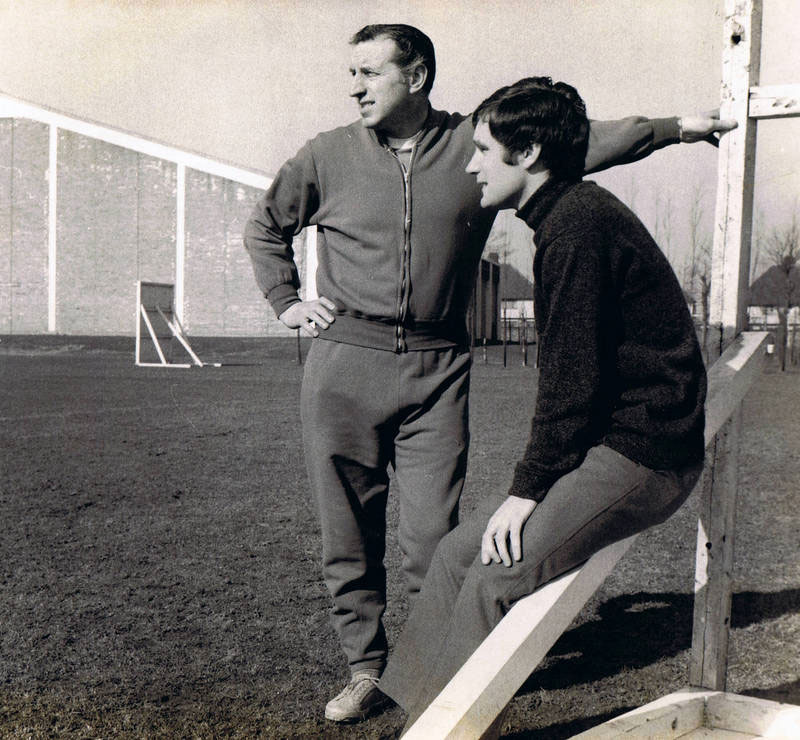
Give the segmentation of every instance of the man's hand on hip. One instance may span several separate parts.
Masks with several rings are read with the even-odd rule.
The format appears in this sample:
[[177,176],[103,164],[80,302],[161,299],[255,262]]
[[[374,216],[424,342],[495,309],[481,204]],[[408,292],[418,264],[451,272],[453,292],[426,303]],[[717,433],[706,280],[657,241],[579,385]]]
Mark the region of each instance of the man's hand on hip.
[[532,500],[514,496],[509,496],[490,518],[481,542],[481,560],[484,565],[502,562],[506,567],[510,567],[513,563],[522,560],[521,533],[524,525],[536,506],[536,502]]
[[291,329],[300,329],[310,336],[316,338],[319,334],[319,329],[327,329],[336,318],[332,312],[335,308],[335,304],[329,299],[324,296],[317,299],[308,301],[300,301],[293,304],[279,315],[279,320]]

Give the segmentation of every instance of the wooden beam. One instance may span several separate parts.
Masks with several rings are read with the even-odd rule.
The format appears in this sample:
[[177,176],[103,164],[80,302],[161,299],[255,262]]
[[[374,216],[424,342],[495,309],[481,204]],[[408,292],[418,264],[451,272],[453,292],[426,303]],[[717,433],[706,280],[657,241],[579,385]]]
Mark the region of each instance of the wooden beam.
[[749,118],[762,119],[800,116],[800,84],[783,85],[756,87],[751,87],[749,95]]
[[769,333],[764,331],[742,332],[708,371],[708,388],[706,406],[705,440],[707,449],[716,435],[720,432],[725,422],[733,415],[757,377],[762,370]]
[[697,529],[692,650],[689,681],[691,685],[722,691],[726,686],[728,643],[730,620],[736,501],[738,485],[738,457],[741,428],[741,403],[763,365],[764,349],[768,336],[767,332],[749,332],[741,334],[709,371],[709,399],[707,403],[706,441],[710,448],[701,484],[700,508]]
[[725,424],[722,431],[713,442],[712,451],[703,475],[697,531],[692,650],[689,681],[692,686],[724,691],[726,687],[728,647],[730,626],[733,560],[733,548],[727,545],[734,539],[738,460],[741,422],[739,409]]
[[[656,737],[664,739],[686,737],[726,737],[732,732],[734,737],[760,737],[783,738],[800,737],[800,707],[752,697],[714,691],[697,690],[690,688],[667,695],[575,736],[571,740],[610,740],[621,737]],[[700,730],[700,734],[690,734],[694,730]]]
[[620,737],[651,738],[677,738],[704,726],[706,702],[707,698],[715,692],[687,689],[667,695],[572,737],[572,740],[615,740]]
[[712,693],[706,697],[706,721],[709,728],[745,733],[750,737],[788,738],[800,738],[800,707],[767,700],[727,693]]
[[712,357],[719,356],[732,338],[746,327],[746,299],[748,287],[753,200],[753,180],[755,160],[756,122],[748,117],[750,87],[758,83],[760,56],[761,0],[726,0],[723,45],[723,65],[720,116],[737,120],[738,128],[722,136],[720,142],[716,209],[712,259],[710,306],[710,323],[717,336]]
[[[722,354],[746,326],[746,301],[749,285],[756,137],[756,121],[748,116],[751,87],[758,84],[761,40],[761,0],[725,0],[721,116],[738,120],[738,128],[722,137],[720,144],[715,226],[713,247],[710,303],[711,323],[716,335],[711,355]],[[741,430],[741,399],[730,398],[732,409],[721,414],[719,420],[724,422],[723,430],[712,443],[702,481],[697,537],[693,634],[690,683],[704,688],[722,690],[726,684],[738,472],[738,453]]]
[[607,547],[596,554],[581,568],[576,569],[547,584],[513,606],[506,615],[403,737],[407,740],[476,739],[484,733],[563,632],[575,618],[585,603],[611,571],[637,537],[633,536]]

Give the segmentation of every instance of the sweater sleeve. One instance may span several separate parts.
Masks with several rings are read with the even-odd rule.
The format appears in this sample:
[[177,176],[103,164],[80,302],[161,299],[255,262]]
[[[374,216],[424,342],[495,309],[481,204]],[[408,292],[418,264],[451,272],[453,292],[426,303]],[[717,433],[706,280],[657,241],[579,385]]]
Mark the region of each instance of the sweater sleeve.
[[666,146],[680,142],[680,129],[677,117],[670,118],[652,119],[641,117],[630,117],[618,120],[590,122],[589,144],[585,162],[585,175],[618,165],[637,161]]
[[569,233],[556,238],[544,247],[541,268],[541,293],[547,307],[547,317],[540,336],[540,369],[537,397],[529,440],[522,460],[517,464],[509,495],[541,501],[555,481],[580,465],[587,450],[594,442],[598,420],[603,418],[604,386],[608,363],[603,361],[602,352],[608,343],[603,341],[602,333],[606,322],[603,315],[606,300],[599,234],[583,223],[569,229]]
[[256,205],[244,229],[244,244],[250,256],[257,284],[278,316],[288,307],[300,300],[298,293],[300,283],[292,245],[293,239],[302,229],[310,224],[319,205],[319,187],[310,144],[306,144],[297,155],[282,166],[270,187]]

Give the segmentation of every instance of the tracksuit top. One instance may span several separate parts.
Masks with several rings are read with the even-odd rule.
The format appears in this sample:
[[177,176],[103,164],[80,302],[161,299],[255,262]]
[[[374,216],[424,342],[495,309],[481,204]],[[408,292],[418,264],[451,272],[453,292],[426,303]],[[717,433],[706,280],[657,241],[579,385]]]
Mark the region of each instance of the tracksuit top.
[[591,446],[603,444],[651,470],[675,470],[702,460],[704,452],[704,408],[707,380],[696,331],[682,290],[668,261],[639,219],[611,193],[592,182],[567,182],[551,178],[516,212],[534,231],[534,306],[539,345],[539,374],[536,406],[526,452],[517,466],[509,494],[541,501],[556,480],[580,465]]
[[[308,225],[318,226],[316,291],[334,302],[336,321],[319,334],[321,338],[396,352],[463,346],[468,342],[466,316],[483,248],[497,211],[480,207],[480,188],[465,168],[473,153],[473,128],[470,118],[431,109],[406,169],[375,131],[358,122],[320,134],[305,144],[295,157],[285,163],[255,208],[245,230],[244,241],[252,260],[256,281],[278,316],[298,299],[299,275],[293,259],[292,238]],[[649,120],[638,117],[592,124],[586,171],[599,169],[642,158],[654,150],[679,140],[677,118]]]

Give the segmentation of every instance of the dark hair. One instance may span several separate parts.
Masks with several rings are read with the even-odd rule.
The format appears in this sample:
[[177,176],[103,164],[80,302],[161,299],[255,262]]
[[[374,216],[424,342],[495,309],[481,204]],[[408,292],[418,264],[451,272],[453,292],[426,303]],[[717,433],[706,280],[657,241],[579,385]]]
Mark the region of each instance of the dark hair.
[[474,125],[481,121],[488,123],[491,135],[511,153],[523,151],[532,144],[541,144],[541,160],[553,176],[565,179],[579,179],[583,174],[588,143],[589,125],[584,102],[574,87],[562,82],[553,83],[549,77],[530,77],[499,89],[480,104],[471,117]]
[[364,27],[355,34],[350,40],[351,45],[382,38],[388,38],[393,40],[398,48],[398,52],[395,61],[402,70],[409,71],[419,64],[424,65],[427,71],[427,75],[423,90],[426,94],[431,92],[436,72],[436,67],[434,47],[430,38],[417,28],[403,24],[372,24]]

